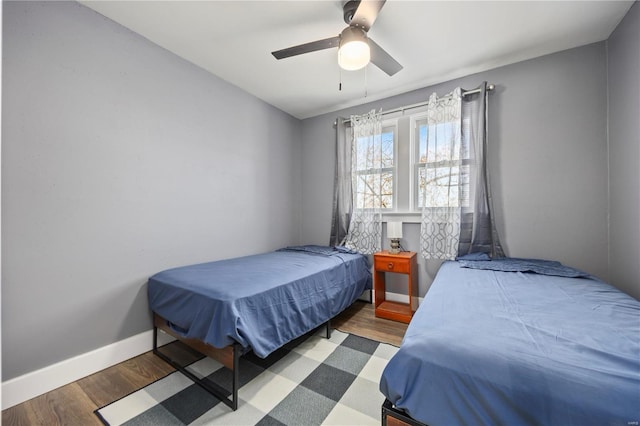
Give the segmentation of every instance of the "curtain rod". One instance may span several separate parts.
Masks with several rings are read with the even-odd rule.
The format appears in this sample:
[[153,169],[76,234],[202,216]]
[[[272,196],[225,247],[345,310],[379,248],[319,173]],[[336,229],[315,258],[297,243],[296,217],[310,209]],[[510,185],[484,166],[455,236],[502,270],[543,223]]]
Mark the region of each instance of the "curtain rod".
[[[422,102],[398,108],[382,112],[382,115],[392,114],[398,112],[404,112],[405,110],[417,108],[428,105],[428,102]],[[462,96],[466,96],[481,92],[481,88],[472,90],[462,92]],[[495,84],[487,84],[487,92],[493,91],[495,88]],[[352,122],[350,119],[345,119],[344,124]],[[337,122],[334,122],[334,125],[337,125]]]

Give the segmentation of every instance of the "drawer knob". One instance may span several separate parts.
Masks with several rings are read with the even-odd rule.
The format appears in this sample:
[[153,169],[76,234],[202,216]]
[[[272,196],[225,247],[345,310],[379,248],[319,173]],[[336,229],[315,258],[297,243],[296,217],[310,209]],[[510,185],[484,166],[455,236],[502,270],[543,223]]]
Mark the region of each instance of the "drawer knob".
[[393,263],[391,262],[389,263],[388,264],[388,269],[393,269]]

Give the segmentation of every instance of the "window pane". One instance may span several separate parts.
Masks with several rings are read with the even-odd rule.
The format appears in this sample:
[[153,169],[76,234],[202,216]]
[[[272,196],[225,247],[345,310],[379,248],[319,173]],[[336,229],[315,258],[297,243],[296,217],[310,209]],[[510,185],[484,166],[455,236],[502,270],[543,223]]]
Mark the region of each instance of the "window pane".
[[393,131],[387,131],[382,133],[381,137],[381,141],[382,159],[381,158],[382,167],[385,168],[393,167],[394,161],[394,136]]
[[384,172],[382,173],[367,173],[358,175],[356,191],[357,191],[357,204],[356,208],[393,208],[393,172]]
[[393,130],[383,132],[381,135],[358,138],[356,142],[357,146],[357,170],[362,171],[372,169],[388,168],[393,167],[394,161],[394,135]]
[[[431,168],[422,166],[418,170],[418,207],[421,208],[425,206],[425,200],[427,207],[457,207],[461,205],[464,207],[469,207],[469,165],[463,165],[462,167],[458,166],[448,167],[437,167]],[[463,185],[457,185],[460,180]]]
[[440,167],[438,168],[427,168],[425,175],[426,196],[425,201],[426,206],[431,207],[458,207],[458,185],[459,167]]
[[427,126],[426,133],[426,138],[424,158],[426,163],[450,160],[459,160],[460,156],[460,142],[459,133],[451,123],[438,123],[438,124]]
[[357,144],[357,153],[356,151],[357,158],[356,167],[358,171],[366,170],[372,168],[373,168],[375,154],[374,149],[372,138],[365,137],[363,138],[358,138],[356,142]]
[[[423,163],[443,161],[460,159],[460,152],[461,148],[460,141],[460,132],[450,123],[439,123],[428,126],[425,121],[417,122],[418,158],[418,162]],[[468,152],[463,152],[463,158],[467,158]]]
[[468,148],[463,150],[460,128],[454,122],[433,123],[427,126],[427,119],[416,121],[417,158],[414,177],[417,186],[415,205],[420,209],[425,206],[430,207],[457,207],[461,204],[466,208],[469,203],[469,167],[465,161],[469,156]]
[[382,134],[374,136],[357,138],[355,142],[356,146],[355,158],[356,174],[356,203],[355,208],[383,208],[388,209],[393,208],[394,169],[394,136],[395,128],[384,128]]
[[418,138],[419,151],[418,156],[418,163],[425,163],[427,160],[426,154],[427,138],[427,124],[418,124],[417,134]]
[[381,180],[381,208],[393,208],[393,172],[386,172],[382,173]]
[[418,169],[418,200],[417,205],[420,209],[424,207],[424,197],[426,189],[425,167],[421,165]]

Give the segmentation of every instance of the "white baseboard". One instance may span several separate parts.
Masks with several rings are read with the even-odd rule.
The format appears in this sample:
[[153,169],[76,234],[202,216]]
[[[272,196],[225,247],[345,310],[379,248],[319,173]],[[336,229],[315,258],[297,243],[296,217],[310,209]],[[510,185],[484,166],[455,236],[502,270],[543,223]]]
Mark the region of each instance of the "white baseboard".
[[[2,406],[3,410],[70,383],[151,350],[153,345],[153,331],[150,330],[92,351],[57,363],[1,383]],[[163,345],[175,339],[164,333],[158,333],[158,344]]]

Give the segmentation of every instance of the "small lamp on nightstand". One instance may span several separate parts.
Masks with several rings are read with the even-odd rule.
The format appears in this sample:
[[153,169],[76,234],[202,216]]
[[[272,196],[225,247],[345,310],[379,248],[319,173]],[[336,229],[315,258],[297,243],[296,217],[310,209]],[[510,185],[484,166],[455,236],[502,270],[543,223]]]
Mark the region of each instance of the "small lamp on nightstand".
[[402,222],[387,222],[387,237],[390,241],[390,248],[389,253],[394,254],[398,254],[400,251],[400,240],[402,237]]

